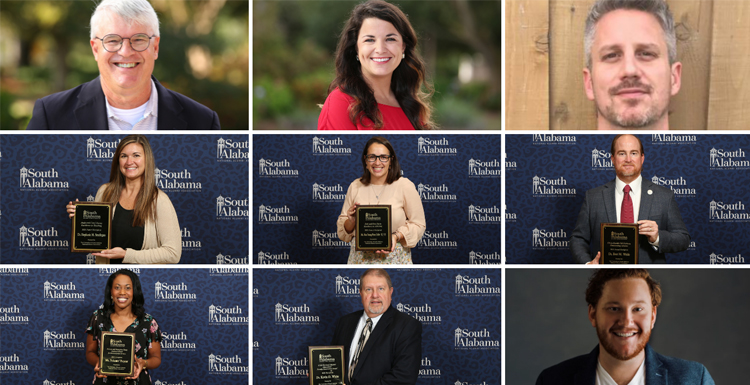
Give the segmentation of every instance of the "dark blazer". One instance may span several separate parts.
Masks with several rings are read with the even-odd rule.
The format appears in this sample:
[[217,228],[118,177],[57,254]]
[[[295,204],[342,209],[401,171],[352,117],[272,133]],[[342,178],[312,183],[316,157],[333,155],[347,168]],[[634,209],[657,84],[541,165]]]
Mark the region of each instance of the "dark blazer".
[[346,363],[345,374],[347,385],[373,385],[416,384],[421,364],[422,324],[409,315],[401,313],[393,307],[389,307],[374,328],[361,354],[351,380],[348,376],[350,349],[359,320],[365,310],[358,311],[339,318],[331,345],[343,345]]
[[[72,89],[52,94],[37,100],[34,107],[31,120],[27,126],[27,130],[108,130],[106,107],[106,100],[100,82],[100,76],[91,81],[80,85]],[[165,88],[152,76],[157,90],[158,98],[157,130],[220,130],[219,116],[215,112],[185,96]]]
[[[699,363],[661,355],[657,353],[647,344],[645,350],[646,355],[645,360],[645,385],[666,385],[670,384],[689,385],[715,385],[714,381],[705,367]],[[596,371],[599,353],[599,344],[595,349],[589,354],[576,357],[546,369],[537,378],[536,385],[595,385]]]
[[[639,263],[666,263],[665,253],[674,253],[686,250],[689,246],[690,236],[683,221],[673,193],[670,189],[655,184],[643,177],[641,192],[641,197],[638,220],[651,220],[656,222],[659,228],[659,251],[655,251],[644,234],[639,237]],[[584,202],[581,208],[576,225],[570,239],[570,249],[576,263],[583,263],[591,261],[600,249],[600,223],[617,223],[615,192],[615,179],[606,184],[587,191]]]

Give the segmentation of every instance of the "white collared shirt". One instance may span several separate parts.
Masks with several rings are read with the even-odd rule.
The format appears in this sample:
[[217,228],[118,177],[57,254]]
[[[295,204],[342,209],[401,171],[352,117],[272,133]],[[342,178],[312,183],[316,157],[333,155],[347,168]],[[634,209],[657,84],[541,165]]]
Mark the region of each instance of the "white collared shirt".
[[[596,379],[595,385],[617,385],[617,384],[599,362],[597,362]],[[645,385],[645,359],[644,359],[635,374],[633,378],[627,385]]]
[[[366,312],[364,312],[358,323],[354,337],[351,344],[350,349],[349,364],[352,360],[353,359],[357,349],[359,340],[367,320],[369,318]],[[376,317],[371,318],[372,322],[372,328],[370,336],[371,337],[377,323],[382,317],[383,313],[382,313]]]
[[125,131],[136,130],[153,131],[157,130],[158,110],[158,93],[153,79],[151,79],[151,93],[148,101],[144,104],[133,109],[119,109],[111,106],[105,95],[107,116],[109,130],[118,131]]
[[[638,221],[641,196],[642,182],[642,176],[639,175],[636,179],[629,184],[631,188],[630,195],[633,205],[634,220]],[[624,197],[624,193],[623,189],[627,184],[621,180],[617,176],[615,194],[616,205],[617,223],[621,222],[621,208]]]

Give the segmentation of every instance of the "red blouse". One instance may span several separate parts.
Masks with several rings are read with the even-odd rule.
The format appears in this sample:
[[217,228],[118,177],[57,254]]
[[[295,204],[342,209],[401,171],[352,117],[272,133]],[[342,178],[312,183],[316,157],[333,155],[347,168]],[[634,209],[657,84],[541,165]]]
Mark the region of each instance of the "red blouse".
[[[318,130],[374,130],[373,126],[365,127],[359,123],[355,125],[349,118],[348,109],[354,98],[347,94],[342,92],[337,88],[329,94],[320,113],[318,121]],[[401,108],[381,104],[377,104],[382,116],[383,124],[382,130],[414,130],[414,128]],[[365,122],[371,124],[371,120],[364,118]]]

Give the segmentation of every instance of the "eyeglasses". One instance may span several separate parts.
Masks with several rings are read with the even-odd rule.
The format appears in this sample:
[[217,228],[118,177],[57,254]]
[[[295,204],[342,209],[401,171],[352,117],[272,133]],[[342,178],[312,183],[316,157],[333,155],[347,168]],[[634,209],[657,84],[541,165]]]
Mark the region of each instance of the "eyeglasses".
[[106,35],[102,38],[94,37],[97,39],[101,40],[105,50],[109,52],[117,52],[122,48],[123,40],[128,39],[131,47],[134,51],[139,52],[145,51],[150,46],[150,39],[156,36],[156,35],[149,36],[141,33],[142,34],[136,34],[128,38],[124,38],[115,34]]
[[387,163],[393,157],[390,155],[368,155],[365,157],[368,162],[373,163],[378,159],[383,163]]

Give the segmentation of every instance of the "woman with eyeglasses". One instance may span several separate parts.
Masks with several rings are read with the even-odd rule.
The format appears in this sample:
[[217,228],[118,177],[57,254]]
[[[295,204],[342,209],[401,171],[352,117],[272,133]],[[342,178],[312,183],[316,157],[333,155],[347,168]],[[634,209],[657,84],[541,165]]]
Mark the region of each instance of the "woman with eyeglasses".
[[[414,184],[402,176],[397,156],[390,142],[382,137],[372,137],[365,145],[361,159],[363,170],[362,177],[352,182],[348,189],[342,210],[337,222],[337,232],[340,239],[351,244],[348,264],[412,264],[411,249],[416,246],[423,235],[426,227],[425,216],[421,200]],[[391,250],[365,251],[357,251],[354,243],[356,218],[355,219],[356,208],[360,205],[387,205],[391,205],[392,245]]]

